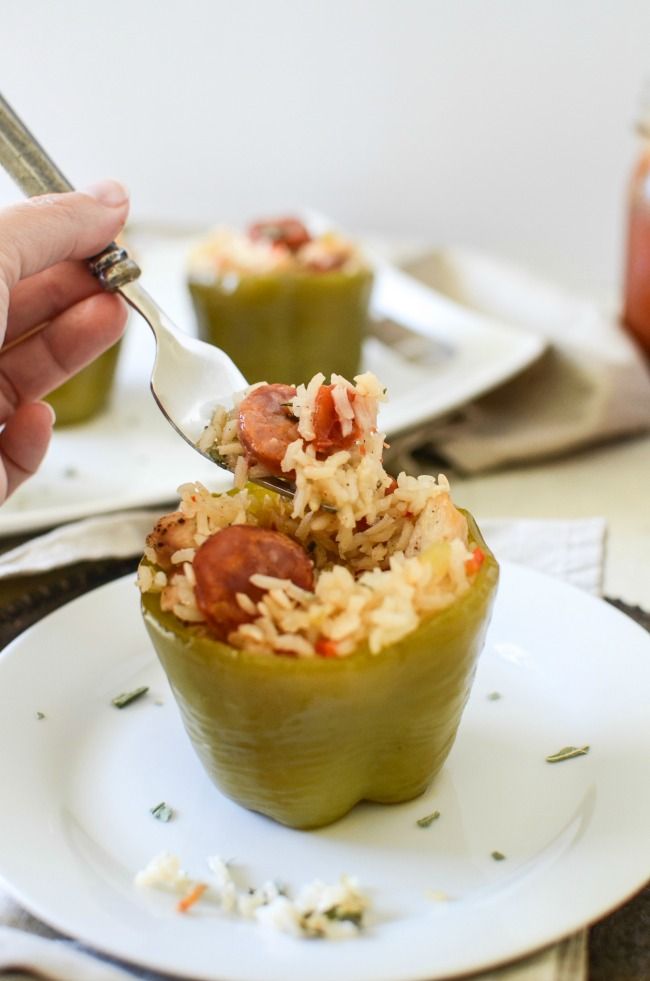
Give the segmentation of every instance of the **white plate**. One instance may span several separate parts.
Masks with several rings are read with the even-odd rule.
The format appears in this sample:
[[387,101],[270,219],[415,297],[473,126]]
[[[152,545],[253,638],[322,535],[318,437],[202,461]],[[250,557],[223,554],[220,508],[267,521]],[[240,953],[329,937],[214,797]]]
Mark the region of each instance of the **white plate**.
[[[166,684],[139,620],[137,596],[130,578],[112,583],[66,606],[25,633],[0,656],[0,785],[5,789],[0,815],[0,875],[18,901],[55,927],[103,951],[141,965],[209,981],[399,981],[440,978],[485,968],[539,948],[602,916],[642,886],[650,871],[650,839],[646,822],[650,806],[650,637],[630,620],[606,604],[539,574],[506,563],[492,625],[458,740],[438,780],[422,799],[398,807],[360,806],[339,823],[317,832],[294,832],[228,802],[209,782],[190,748]],[[164,848],[178,854],[191,874],[203,876],[208,854],[236,859],[253,885],[275,877],[295,888],[317,877],[332,882],[342,871],[357,875],[374,900],[368,932],[349,941],[307,941],[267,932],[255,923],[197,909],[185,918],[175,912],[172,896],[135,890],[133,874]],[[150,694],[120,712],[110,705],[112,696],[142,684],[150,685]],[[565,745],[591,744],[589,755],[550,766],[544,758]],[[178,813],[167,825],[154,821],[148,810],[165,799]],[[442,817],[423,830],[414,821],[436,808]],[[434,903],[426,890],[443,890],[451,899]],[[491,859],[493,849],[506,854],[504,862]]]
[[[133,316],[121,354],[115,391],[109,410],[91,423],[56,431],[46,461],[36,476],[24,485],[0,508],[0,535],[31,531],[94,514],[174,500],[179,483],[198,479],[219,490],[228,485],[228,479],[184,444],[161,416],[150,395],[148,386],[153,356],[153,338],[141,319]],[[388,386],[390,402],[382,408],[380,424],[391,438],[452,410],[512,377],[539,356],[545,344],[538,338],[463,308],[384,262],[379,264],[371,304],[374,317],[394,319],[412,331],[409,359],[372,337],[364,346],[364,368],[371,370]],[[188,236],[132,233],[137,257],[143,269],[143,283],[176,324],[195,333],[195,321],[185,281],[186,258],[195,239]],[[313,220],[321,224],[326,221],[317,215]],[[430,342],[423,352],[422,338]]]

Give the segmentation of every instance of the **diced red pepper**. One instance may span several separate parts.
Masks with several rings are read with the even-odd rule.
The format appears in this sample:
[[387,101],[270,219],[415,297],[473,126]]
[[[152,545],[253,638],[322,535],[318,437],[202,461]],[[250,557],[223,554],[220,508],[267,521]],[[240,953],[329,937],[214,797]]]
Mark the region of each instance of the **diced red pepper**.
[[203,883],[198,883],[191,888],[189,892],[178,901],[177,906],[177,911],[181,913],[186,913],[201,897],[207,888],[207,884]]
[[338,654],[338,649],[336,643],[330,639],[325,637],[320,637],[316,642],[315,647],[316,653],[323,657],[336,657]]
[[480,568],[485,558],[484,552],[478,547],[472,551],[472,557],[465,562],[465,570],[468,576],[474,575]]
[[[353,445],[360,434],[359,427],[356,420],[352,420],[352,429],[347,435],[343,436],[339,417],[336,409],[332,392],[334,385],[322,385],[318,390],[315,398],[313,424],[315,436],[313,442],[316,452],[325,455],[329,455],[339,450],[346,449]],[[349,397],[351,404],[355,397],[355,391],[349,391]]]

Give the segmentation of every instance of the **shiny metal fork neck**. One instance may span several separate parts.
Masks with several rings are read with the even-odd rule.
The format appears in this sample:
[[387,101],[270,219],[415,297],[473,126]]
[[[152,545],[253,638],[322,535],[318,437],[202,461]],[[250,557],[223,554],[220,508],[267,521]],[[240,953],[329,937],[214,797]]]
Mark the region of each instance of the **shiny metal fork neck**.
[[[51,193],[73,192],[74,188],[0,93],[0,163],[26,195],[30,197]],[[112,241],[100,254],[89,259],[90,268],[105,290],[114,291],[141,276],[139,267],[123,248]]]

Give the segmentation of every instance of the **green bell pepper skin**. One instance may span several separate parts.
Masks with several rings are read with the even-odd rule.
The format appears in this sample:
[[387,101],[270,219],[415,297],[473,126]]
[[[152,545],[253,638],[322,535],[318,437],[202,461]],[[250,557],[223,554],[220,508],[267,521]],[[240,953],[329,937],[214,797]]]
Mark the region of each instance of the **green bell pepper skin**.
[[428,618],[414,632],[374,655],[364,648],[347,657],[306,659],[246,652],[209,638],[201,627],[182,625],[172,614],[160,612],[159,593],[142,595],[144,622],[172,688],[187,732],[206,770],[223,793],[244,806],[294,828],[308,829],[326,825],[340,818],[362,799],[386,804],[407,801],[423,793],[442,766],[452,746],[469,692],[490,616],[498,579],[498,566],[469,515],[471,540],[485,552],[485,559],[469,590],[448,608]]
[[232,358],[250,383],[278,378],[294,384],[305,383],[321,370],[328,378],[333,371],[351,379],[359,370],[363,337],[367,323],[372,274],[367,268],[351,273],[340,270],[324,272],[300,271],[242,276],[233,283],[231,277],[217,278],[208,283],[190,280],[188,284],[197,320],[199,337],[220,347]]
[[114,381],[120,346],[118,342],[62,385],[47,395],[46,400],[55,409],[57,426],[65,426],[85,422],[97,415],[107,405]]

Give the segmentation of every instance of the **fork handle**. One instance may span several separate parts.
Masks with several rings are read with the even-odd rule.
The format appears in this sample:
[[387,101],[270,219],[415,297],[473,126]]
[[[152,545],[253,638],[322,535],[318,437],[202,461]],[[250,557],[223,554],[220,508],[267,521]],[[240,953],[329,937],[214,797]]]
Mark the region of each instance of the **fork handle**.
[[[0,163],[28,197],[51,193],[61,193],[73,191],[73,187],[0,93]],[[90,269],[105,290],[112,292],[140,277],[140,269],[123,248],[112,242],[99,254],[88,259]]]

